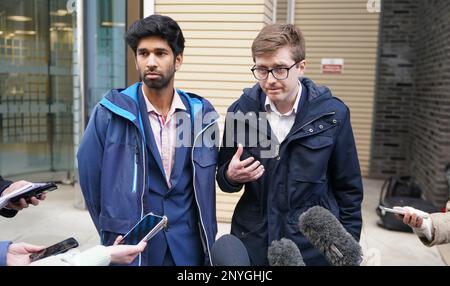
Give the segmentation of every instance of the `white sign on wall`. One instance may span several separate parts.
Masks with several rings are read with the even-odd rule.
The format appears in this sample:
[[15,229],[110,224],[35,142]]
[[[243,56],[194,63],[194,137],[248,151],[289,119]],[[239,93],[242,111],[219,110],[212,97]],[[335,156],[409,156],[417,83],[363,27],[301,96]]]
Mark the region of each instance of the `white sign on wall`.
[[368,0],[367,3],[366,7],[368,12],[371,13],[380,13],[381,9],[381,0]]
[[341,74],[343,73],[344,59],[340,58],[322,58],[321,63],[321,70],[322,74]]

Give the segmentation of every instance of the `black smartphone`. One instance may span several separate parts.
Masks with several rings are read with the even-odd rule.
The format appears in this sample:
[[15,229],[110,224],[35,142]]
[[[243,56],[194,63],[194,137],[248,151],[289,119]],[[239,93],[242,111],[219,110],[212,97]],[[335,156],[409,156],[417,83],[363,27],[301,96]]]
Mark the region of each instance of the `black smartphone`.
[[160,231],[167,226],[168,220],[166,216],[159,216],[152,213],[148,213],[123,237],[122,242],[123,244],[132,245],[136,245],[140,242],[149,240]]
[[75,248],[79,246],[77,240],[72,237],[53,245],[46,248],[36,253],[31,254],[30,257],[31,262],[45,258],[51,256],[66,252],[70,249]]
[[57,189],[57,188],[56,184],[52,183],[34,183],[31,189],[27,191],[16,196],[11,198],[10,201],[12,203],[18,203],[21,198],[25,199],[27,203],[31,203],[31,197],[35,197],[39,199],[41,194],[45,192],[49,192]]

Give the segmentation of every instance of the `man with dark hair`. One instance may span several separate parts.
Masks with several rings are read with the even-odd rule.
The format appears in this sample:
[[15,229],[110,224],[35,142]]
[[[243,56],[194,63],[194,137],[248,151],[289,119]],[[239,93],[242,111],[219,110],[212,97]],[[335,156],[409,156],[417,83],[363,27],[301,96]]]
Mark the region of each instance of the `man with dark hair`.
[[215,175],[218,150],[213,146],[206,135],[218,131],[216,120],[218,116],[211,104],[200,96],[174,88],[174,75],[183,62],[184,39],[181,29],[175,21],[165,16],[153,15],[133,23],[126,35],[126,41],[135,54],[136,67],[140,74],[142,81],[122,90],[111,90],[96,106],[91,117],[77,155],[82,191],[92,218],[104,245],[112,245],[116,236],[125,234],[145,215],[150,212],[168,217],[168,227],[150,240],[147,249],[134,261],[133,265],[203,265],[211,263],[210,250],[217,231],[215,208]]
[[252,53],[255,66],[251,69],[258,83],[250,89],[245,89],[243,94],[228,110],[223,140],[224,147],[220,149],[217,179],[220,188],[226,192],[239,192],[245,185],[245,190],[235,209],[232,220],[231,233],[241,239],[247,249],[253,265],[268,265],[267,250],[272,241],[287,238],[295,242],[300,250],[306,265],[328,265],[325,259],[298,230],[298,219],[301,214],[312,206],[319,205],[327,209],[337,217],[344,227],[355,239],[359,240],[362,222],[361,215],[361,206],[363,190],[358,158],[351,126],[349,108],[337,98],[332,96],[330,90],[326,87],[316,85],[313,81],[303,76],[305,68],[305,40],[298,27],[288,24],[275,24],[264,27],[254,41],[252,47]]

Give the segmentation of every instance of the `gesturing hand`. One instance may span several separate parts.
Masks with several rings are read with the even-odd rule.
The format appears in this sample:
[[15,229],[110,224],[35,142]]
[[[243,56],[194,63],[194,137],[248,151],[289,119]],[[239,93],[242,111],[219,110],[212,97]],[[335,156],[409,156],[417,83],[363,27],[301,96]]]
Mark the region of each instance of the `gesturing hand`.
[[243,152],[243,147],[240,143],[237,150],[235,154],[232,158],[227,169],[226,176],[229,182],[233,184],[241,184],[255,181],[259,179],[263,175],[265,170],[263,165],[259,161],[255,161],[254,157],[250,157],[242,161],[241,162],[240,158]]

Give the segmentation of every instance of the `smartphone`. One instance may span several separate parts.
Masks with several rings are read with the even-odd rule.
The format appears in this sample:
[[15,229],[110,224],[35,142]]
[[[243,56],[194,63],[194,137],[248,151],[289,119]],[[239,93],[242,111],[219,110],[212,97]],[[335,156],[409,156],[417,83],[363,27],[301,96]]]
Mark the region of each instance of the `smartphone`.
[[123,238],[121,243],[129,245],[136,245],[143,241],[147,241],[151,239],[155,235],[164,228],[167,227],[168,221],[167,216],[159,216],[152,213],[149,213],[143,217]]
[[[382,212],[388,212],[396,214],[404,215],[408,212],[407,211],[402,209],[398,209],[388,208],[383,206],[379,206]],[[421,214],[416,214],[418,217],[423,218],[427,218],[428,216],[429,215]]]
[[31,197],[35,197],[39,199],[41,194],[55,190],[57,188],[56,184],[52,183],[34,183],[30,189],[18,195],[11,198],[10,201],[12,203],[18,203],[21,198],[25,199],[27,203],[31,203]]
[[77,240],[72,237],[53,245],[46,248],[36,253],[31,254],[30,257],[31,262],[45,258],[51,256],[66,252],[70,249],[75,248],[79,246]]

